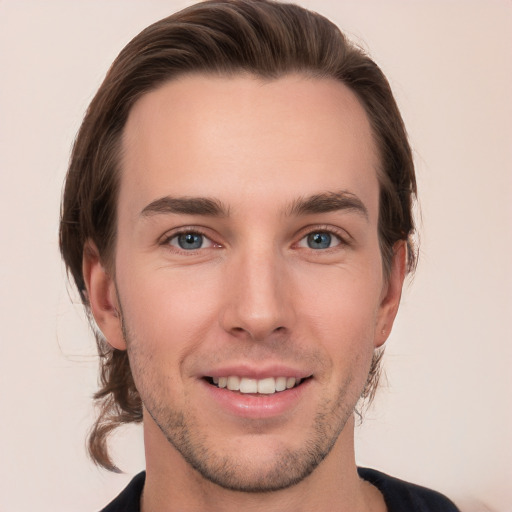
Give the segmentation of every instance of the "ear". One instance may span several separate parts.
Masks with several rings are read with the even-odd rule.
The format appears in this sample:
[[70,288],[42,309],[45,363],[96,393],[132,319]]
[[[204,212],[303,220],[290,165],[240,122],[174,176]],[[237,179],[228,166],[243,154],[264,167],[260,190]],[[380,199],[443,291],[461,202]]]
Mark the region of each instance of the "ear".
[[84,246],[82,269],[91,311],[97,325],[107,342],[114,348],[121,350],[126,350],[126,345],[123,334],[122,323],[114,279],[109,274],[104,267],[101,261],[97,247],[91,240],[87,240]]
[[383,345],[387,339],[391,331],[399,307],[404,279],[406,274],[407,252],[405,241],[398,241],[393,248],[393,256],[391,264],[390,273],[388,279],[384,282],[378,314],[377,318],[375,336],[375,347],[379,347]]

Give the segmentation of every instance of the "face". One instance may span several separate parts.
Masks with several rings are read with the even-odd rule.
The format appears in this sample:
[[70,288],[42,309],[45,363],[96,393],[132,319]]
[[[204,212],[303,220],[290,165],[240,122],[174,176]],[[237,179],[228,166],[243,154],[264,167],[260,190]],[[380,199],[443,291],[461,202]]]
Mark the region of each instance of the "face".
[[128,350],[133,376],[145,407],[145,428],[158,432],[170,456],[182,457],[203,477],[226,488],[250,491],[284,488],[302,480],[333,450],[340,452],[344,429],[365,384],[374,349],[385,341],[397,310],[403,275],[403,258],[397,257],[388,280],[383,277],[378,237],[378,160],[367,118],[354,94],[337,81],[290,76],[266,82],[247,75],[227,78],[196,75],[173,81],[142,97],[131,111],[124,133],[114,280],[95,259],[85,263],[91,305],[99,326],[113,346]]

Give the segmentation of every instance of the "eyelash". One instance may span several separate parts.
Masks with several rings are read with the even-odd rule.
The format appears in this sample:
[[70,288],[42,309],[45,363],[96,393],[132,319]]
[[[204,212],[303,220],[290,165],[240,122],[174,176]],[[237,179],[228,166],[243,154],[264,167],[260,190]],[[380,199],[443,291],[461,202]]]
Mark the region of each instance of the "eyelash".
[[305,239],[310,235],[317,234],[327,234],[332,236],[336,238],[338,242],[335,246],[329,247],[321,250],[317,249],[309,248],[311,250],[315,252],[325,252],[331,250],[335,250],[338,246],[345,247],[350,246],[350,235],[345,231],[335,227],[328,225],[317,225],[313,226],[307,226],[301,231],[299,241],[293,245],[297,245]]
[[221,245],[215,242],[203,231],[195,227],[187,228],[185,227],[165,237],[162,241],[160,245],[168,247],[169,249],[180,253],[195,254],[199,250],[205,248],[201,247],[197,249],[186,250],[172,245],[171,241],[177,238],[182,235],[198,235],[210,241],[213,246],[220,247]]
[[[195,227],[187,228],[185,227],[165,237],[160,244],[177,253],[184,253],[191,255],[202,249],[223,247],[222,245],[216,242],[202,230]],[[318,226],[308,226],[301,231],[299,240],[292,245],[296,246],[309,236],[315,234],[327,234],[334,237],[338,242],[336,245],[321,249],[314,249],[310,247],[300,247],[316,252],[325,252],[336,249],[339,246],[345,247],[350,246],[349,235],[343,230],[325,225]],[[213,245],[209,247],[200,247],[196,249],[192,249],[188,250],[172,245],[171,241],[182,235],[198,235],[209,241]]]

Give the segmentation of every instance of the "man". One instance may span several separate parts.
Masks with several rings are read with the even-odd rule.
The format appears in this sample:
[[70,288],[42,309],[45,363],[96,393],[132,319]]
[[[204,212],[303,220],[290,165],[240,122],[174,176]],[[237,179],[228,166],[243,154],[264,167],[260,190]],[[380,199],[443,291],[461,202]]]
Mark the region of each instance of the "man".
[[403,124],[388,84],[380,69],[324,18],[296,6],[262,1],[218,1],[199,3],[147,28],[126,46],[113,65],[88,110],[74,146],[64,192],[61,225],[61,251],[95,327],[101,362],[101,388],[95,396],[102,408],[88,445],[96,463],[115,471],[106,443],[107,435],[122,423],[143,421],[147,467],[106,510],[181,511],[197,510],[454,511],[454,504],[437,493],[356,466],[354,454],[354,411],[359,400],[372,397],[377,383],[381,349],[393,325],[406,273],[414,268],[412,203],[416,190],[413,162]]

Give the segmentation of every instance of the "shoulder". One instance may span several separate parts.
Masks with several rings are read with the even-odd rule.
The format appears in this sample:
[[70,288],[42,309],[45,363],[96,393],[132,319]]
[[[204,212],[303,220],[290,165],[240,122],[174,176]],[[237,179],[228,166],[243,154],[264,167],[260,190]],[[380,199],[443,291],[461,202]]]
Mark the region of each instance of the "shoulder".
[[459,512],[456,506],[446,497],[440,493],[390,476],[373,469],[365,468],[358,468],[359,476],[376,487],[382,494],[389,512]]
[[134,477],[123,491],[109,504],[100,511],[102,512],[140,512],[140,499],[141,497],[146,475],[144,471]]

